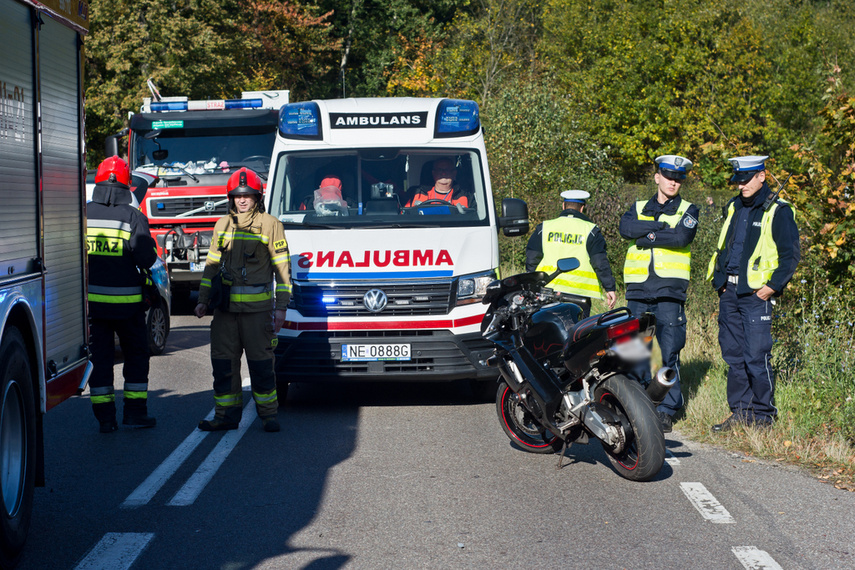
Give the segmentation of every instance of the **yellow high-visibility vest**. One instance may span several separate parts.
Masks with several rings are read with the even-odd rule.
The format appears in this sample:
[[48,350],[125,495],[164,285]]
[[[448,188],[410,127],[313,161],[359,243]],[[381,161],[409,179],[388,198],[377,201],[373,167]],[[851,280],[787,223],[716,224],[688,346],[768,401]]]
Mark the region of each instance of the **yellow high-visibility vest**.
[[[690,277],[690,268],[691,256],[689,246],[678,248],[668,248],[654,247],[642,249],[633,244],[629,247],[626,257],[624,268],[624,277],[625,283],[643,283],[649,278],[651,259],[653,260],[653,271],[659,277],[681,279],[688,281]],[[692,204],[686,200],[682,200],[678,211],[671,215],[661,214],[658,221],[667,223],[669,228],[675,228]],[[637,219],[644,221],[655,221],[655,217],[643,215],[642,211],[647,202],[642,200],[636,203]]]
[[543,258],[535,270],[553,274],[557,269],[557,260],[573,256],[579,260],[581,266],[573,271],[562,273],[547,286],[560,292],[591,298],[597,297],[603,298],[602,287],[589,259],[586,244],[591,232],[596,226],[591,222],[571,216],[562,216],[556,219],[543,222],[542,233]]

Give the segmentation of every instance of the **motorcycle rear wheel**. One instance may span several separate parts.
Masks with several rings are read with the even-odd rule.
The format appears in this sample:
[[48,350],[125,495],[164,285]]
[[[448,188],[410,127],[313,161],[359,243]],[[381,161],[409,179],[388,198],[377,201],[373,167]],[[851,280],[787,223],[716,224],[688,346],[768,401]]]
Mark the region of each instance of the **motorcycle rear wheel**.
[[626,441],[621,450],[601,442],[612,464],[621,476],[634,481],[648,481],[656,476],[664,465],[665,451],[664,437],[653,404],[640,384],[622,375],[615,375],[604,382],[595,390],[595,399],[602,405],[606,407],[619,418],[626,434]]
[[515,401],[511,397],[514,393],[505,382],[500,382],[496,397],[496,407],[502,429],[512,442],[522,450],[533,453],[545,454],[554,453],[560,450],[563,444],[562,440],[544,428],[523,405]]

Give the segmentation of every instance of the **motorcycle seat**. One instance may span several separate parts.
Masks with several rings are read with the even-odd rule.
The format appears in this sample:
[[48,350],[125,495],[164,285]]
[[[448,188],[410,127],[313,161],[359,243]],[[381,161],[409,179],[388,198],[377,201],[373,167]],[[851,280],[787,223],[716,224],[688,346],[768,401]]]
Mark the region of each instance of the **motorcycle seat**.
[[568,332],[572,342],[576,342],[593,330],[597,326],[598,320],[601,315],[595,315],[582,320],[576,323]]

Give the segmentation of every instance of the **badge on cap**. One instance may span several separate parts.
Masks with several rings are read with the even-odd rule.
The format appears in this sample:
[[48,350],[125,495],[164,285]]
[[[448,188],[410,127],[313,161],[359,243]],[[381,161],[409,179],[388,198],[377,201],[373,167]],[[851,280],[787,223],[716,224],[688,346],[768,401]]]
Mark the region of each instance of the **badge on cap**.
[[693,165],[692,161],[685,157],[674,155],[664,155],[656,158],[655,161],[659,171],[669,179],[680,180],[685,179],[688,172],[692,169]]
[[759,172],[765,170],[765,161],[770,157],[766,156],[753,155],[749,156],[745,156],[728,159],[733,166],[734,172],[730,182],[741,183],[749,181]]
[[584,204],[586,200],[590,198],[590,193],[586,191],[580,190],[568,190],[561,192],[561,196],[565,202],[569,202],[580,203]]

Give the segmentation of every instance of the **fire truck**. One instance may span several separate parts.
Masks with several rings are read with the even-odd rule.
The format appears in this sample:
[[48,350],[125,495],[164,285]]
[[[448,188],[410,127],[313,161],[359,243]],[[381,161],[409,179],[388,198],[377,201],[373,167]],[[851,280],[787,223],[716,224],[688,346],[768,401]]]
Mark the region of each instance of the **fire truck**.
[[158,182],[141,200],[141,210],[147,217],[161,257],[166,264],[173,294],[179,298],[198,288],[216,220],[227,213],[226,183],[231,173],[243,166],[253,169],[266,181],[277,129],[280,107],[289,101],[289,90],[243,92],[241,99],[219,100],[190,100],[186,97],[162,97],[150,79],[148,85],[153,97],[145,98],[139,113],[130,114],[128,128],[106,139],[106,155],[118,155],[118,139],[128,136],[127,154],[130,169],[158,176]]
[[16,566],[27,536],[33,505],[34,486],[44,486],[43,414],[78,391],[87,382],[91,367],[89,360],[86,291],[83,84],[82,40],[88,29],[88,6],[85,0],[0,0],[0,36],[5,44],[0,64],[0,194],[4,198],[0,216],[0,568]]

